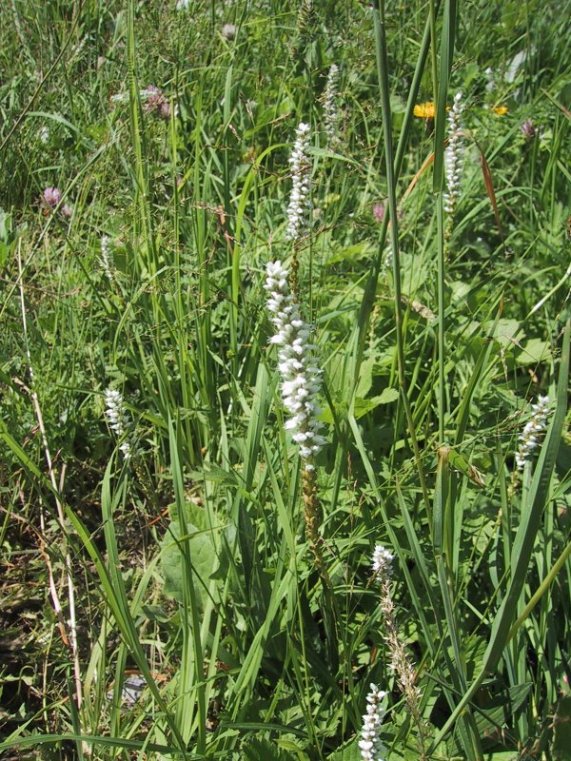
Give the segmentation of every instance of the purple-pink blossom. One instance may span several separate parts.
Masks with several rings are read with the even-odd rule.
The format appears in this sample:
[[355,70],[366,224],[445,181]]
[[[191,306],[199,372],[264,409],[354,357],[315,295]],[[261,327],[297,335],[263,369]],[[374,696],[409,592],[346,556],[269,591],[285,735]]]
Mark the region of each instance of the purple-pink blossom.
[[373,217],[375,221],[381,223],[384,218],[386,209],[385,207],[385,203],[378,202],[373,205],[372,210]]
[[[45,209],[54,210],[58,207],[62,199],[62,193],[59,188],[50,186],[45,188],[41,196],[40,203]],[[61,215],[66,218],[70,218],[73,212],[72,208],[67,204],[65,204],[58,209]]]
[[62,194],[59,188],[55,187],[46,187],[42,194],[42,201],[44,205],[54,210],[60,202],[62,197]]
[[144,111],[148,113],[154,113],[164,120],[169,120],[171,115],[171,109],[170,104],[161,89],[153,85],[149,85],[142,93],[145,97],[145,101],[143,107]]
[[535,125],[531,118],[527,118],[521,125],[521,131],[526,140],[531,140],[536,137],[537,131]]

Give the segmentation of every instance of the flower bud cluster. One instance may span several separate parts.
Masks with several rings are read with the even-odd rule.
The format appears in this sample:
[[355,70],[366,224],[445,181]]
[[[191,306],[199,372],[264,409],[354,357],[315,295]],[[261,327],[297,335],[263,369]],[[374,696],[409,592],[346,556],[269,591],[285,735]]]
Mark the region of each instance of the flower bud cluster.
[[448,117],[449,122],[448,139],[448,143],[445,153],[446,178],[447,188],[444,198],[444,210],[449,214],[453,214],[459,193],[460,179],[461,174],[462,144],[461,116],[463,110],[462,93],[458,92],[454,98],[454,102],[450,110]]
[[548,396],[539,396],[537,402],[531,406],[532,416],[524,428],[519,437],[519,446],[515,456],[517,466],[518,470],[523,470],[526,462],[530,459],[533,452],[538,446],[541,434],[545,431],[550,411],[550,404]]
[[154,85],[150,85],[140,93],[143,103],[143,110],[147,113],[153,113],[160,118],[167,121],[171,118],[171,107],[169,102],[162,90]]
[[101,254],[99,262],[108,280],[113,281],[114,277],[113,268],[111,262],[111,239],[106,235],[102,235],[100,242],[100,248]]
[[336,64],[332,64],[329,71],[323,97],[324,129],[327,136],[329,147],[333,148],[339,141],[338,134],[339,114],[337,105],[338,89],[339,68]]
[[363,725],[361,733],[361,738],[358,744],[361,752],[362,761],[383,761],[383,757],[385,749],[380,738],[380,729],[386,712],[380,703],[388,693],[381,690],[375,685],[371,683],[369,692],[367,696],[367,709],[366,713],[363,717]]
[[310,164],[307,154],[309,143],[309,136],[310,128],[309,124],[301,122],[297,128],[294,148],[289,160],[292,178],[292,188],[287,213],[288,223],[286,231],[286,239],[294,241],[300,237],[308,208],[308,202],[310,190]]
[[[172,112],[170,102],[161,89],[154,85],[149,85],[138,93],[143,105],[143,109],[145,113],[153,114],[166,121],[170,120]],[[120,92],[111,96],[111,102],[116,103],[125,103],[129,101],[129,94],[125,92]],[[175,116],[178,110],[175,107]]]
[[376,545],[372,559],[372,568],[375,579],[379,586],[380,602],[384,631],[384,636],[387,647],[390,667],[404,696],[407,706],[417,730],[420,758],[425,759],[425,737],[426,733],[421,711],[421,694],[416,682],[417,677],[415,667],[410,659],[402,638],[399,634],[395,613],[395,605],[392,597],[391,586],[391,568],[394,557],[391,552],[381,545]]
[[520,128],[523,135],[526,140],[529,141],[533,140],[537,135],[537,129],[532,119],[528,118],[521,124]]
[[391,572],[391,567],[394,557],[391,552],[381,545],[376,545],[373,555],[372,562],[372,568],[374,576],[382,579],[386,579],[390,578]]
[[56,187],[46,187],[43,192],[40,201],[42,207],[48,210],[54,210],[59,207],[59,211],[62,216],[69,219],[72,215],[73,211],[69,205],[65,204],[60,206],[62,199],[62,193],[60,189]]
[[[124,438],[127,431],[128,422],[124,407],[123,397],[119,391],[108,388],[104,394],[106,408],[105,413],[109,426],[119,439]],[[131,447],[129,441],[125,440],[119,446],[125,460],[129,459],[131,455]]]
[[283,402],[289,416],[285,428],[293,432],[292,439],[299,447],[299,452],[307,470],[313,470],[312,459],[319,451],[325,440],[319,433],[320,424],[317,418],[320,411],[316,401],[320,386],[320,371],[312,362],[312,352],[313,346],[309,343],[310,329],[301,317],[299,308],[292,295],[289,284],[289,270],[279,261],[267,264],[265,287],[269,295],[267,306],[276,332],[270,342],[278,346],[278,367],[281,378],[281,389]]
[[235,25],[231,23],[225,23],[222,27],[221,33],[224,39],[231,41],[235,39],[236,35],[237,29]]

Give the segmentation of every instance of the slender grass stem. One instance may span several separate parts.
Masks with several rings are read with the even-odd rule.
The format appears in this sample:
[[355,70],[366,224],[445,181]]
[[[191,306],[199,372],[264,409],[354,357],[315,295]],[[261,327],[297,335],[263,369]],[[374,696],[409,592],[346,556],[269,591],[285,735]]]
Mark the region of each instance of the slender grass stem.
[[[355,378],[357,378],[369,330],[370,315],[373,308],[378,280],[383,265],[386,237],[391,219],[390,214],[384,216],[379,235],[379,240],[376,257],[365,290],[358,321],[359,330],[356,351],[355,364],[356,362]],[[402,168],[408,145],[413,116],[413,112],[424,73],[431,42],[431,34],[430,25],[427,20],[415,69],[408,95],[406,109],[395,156],[395,180],[398,181]],[[437,0],[437,8],[440,2]]]
[[426,505],[429,505],[428,491],[410,402],[407,389],[405,350],[405,341],[403,327],[401,274],[400,261],[398,218],[392,136],[392,117],[390,103],[390,90],[388,76],[388,59],[385,32],[385,23],[384,0],[377,0],[373,5],[373,16],[375,31],[375,42],[377,57],[377,67],[381,99],[385,153],[385,163],[391,231],[395,322],[400,392],[422,491]]

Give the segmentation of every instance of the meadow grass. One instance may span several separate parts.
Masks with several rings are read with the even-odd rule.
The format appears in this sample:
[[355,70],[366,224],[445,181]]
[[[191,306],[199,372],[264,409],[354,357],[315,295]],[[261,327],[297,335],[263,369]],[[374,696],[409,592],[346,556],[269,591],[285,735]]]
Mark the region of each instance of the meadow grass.
[[385,3],[288,1],[6,0],[0,32],[0,129],[1,406],[0,750],[7,759],[213,759],[258,761],[569,760],[571,604],[569,354],[571,41],[560,29],[571,3],[438,1]]

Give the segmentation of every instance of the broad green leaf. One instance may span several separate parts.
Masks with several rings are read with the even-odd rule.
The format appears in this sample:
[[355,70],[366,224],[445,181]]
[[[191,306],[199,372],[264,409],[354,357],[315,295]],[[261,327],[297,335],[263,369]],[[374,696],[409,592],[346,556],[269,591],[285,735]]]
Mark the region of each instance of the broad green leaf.
[[361,761],[361,753],[358,746],[359,737],[355,737],[350,743],[342,748],[335,751],[332,755],[328,756],[328,761]]
[[370,390],[372,385],[373,371],[375,360],[374,355],[366,359],[361,363],[359,375],[359,380],[356,389],[355,394],[357,398],[365,399]]
[[371,255],[373,248],[369,243],[358,243],[353,245],[341,248],[333,253],[331,257],[327,261],[327,265],[333,265],[345,261],[357,261]]
[[387,388],[379,395],[366,399],[358,397],[355,399],[354,406],[354,411],[355,419],[359,419],[380,405],[384,404],[388,404],[397,400],[399,395],[398,390],[391,388]]
[[[475,714],[475,722],[481,737],[494,737],[498,735],[510,717],[514,715],[526,700],[532,686],[532,682],[527,682],[496,694],[491,697],[487,703],[482,704],[479,698],[479,709]],[[479,695],[484,695],[486,691],[482,691]]]
[[298,761],[299,756],[296,754],[295,756],[280,748],[274,743],[266,739],[259,738],[254,738],[242,744],[241,749],[242,758],[246,761]]
[[198,601],[203,605],[206,599],[208,583],[216,569],[217,563],[216,545],[213,530],[208,525],[208,521],[205,511],[192,503],[186,503],[185,508],[186,527],[187,533],[183,537],[175,507],[171,507],[172,520],[161,544],[161,569],[165,584],[164,592],[179,601],[183,602],[183,581],[184,565],[181,553],[181,544],[185,543],[189,551],[192,567],[194,571],[193,581]]
[[[523,333],[521,330],[519,320],[503,318],[498,320],[497,321],[493,334],[494,339],[504,346],[510,346],[514,345],[515,340],[521,340]],[[485,325],[486,328],[491,327],[493,323],[490,322]]]
[[536,338],[528,340],[523,347],[521,352],[517,355],[516,360],[517,364],[522,365],[533,365],[550,360],[552,356],[551,349],[549,342]]
[[398,390],[394,388],[389,387],[385,388],[381,394],[375,398],[378,404],[387,404],[392,403],[398,400],[399,396]]

